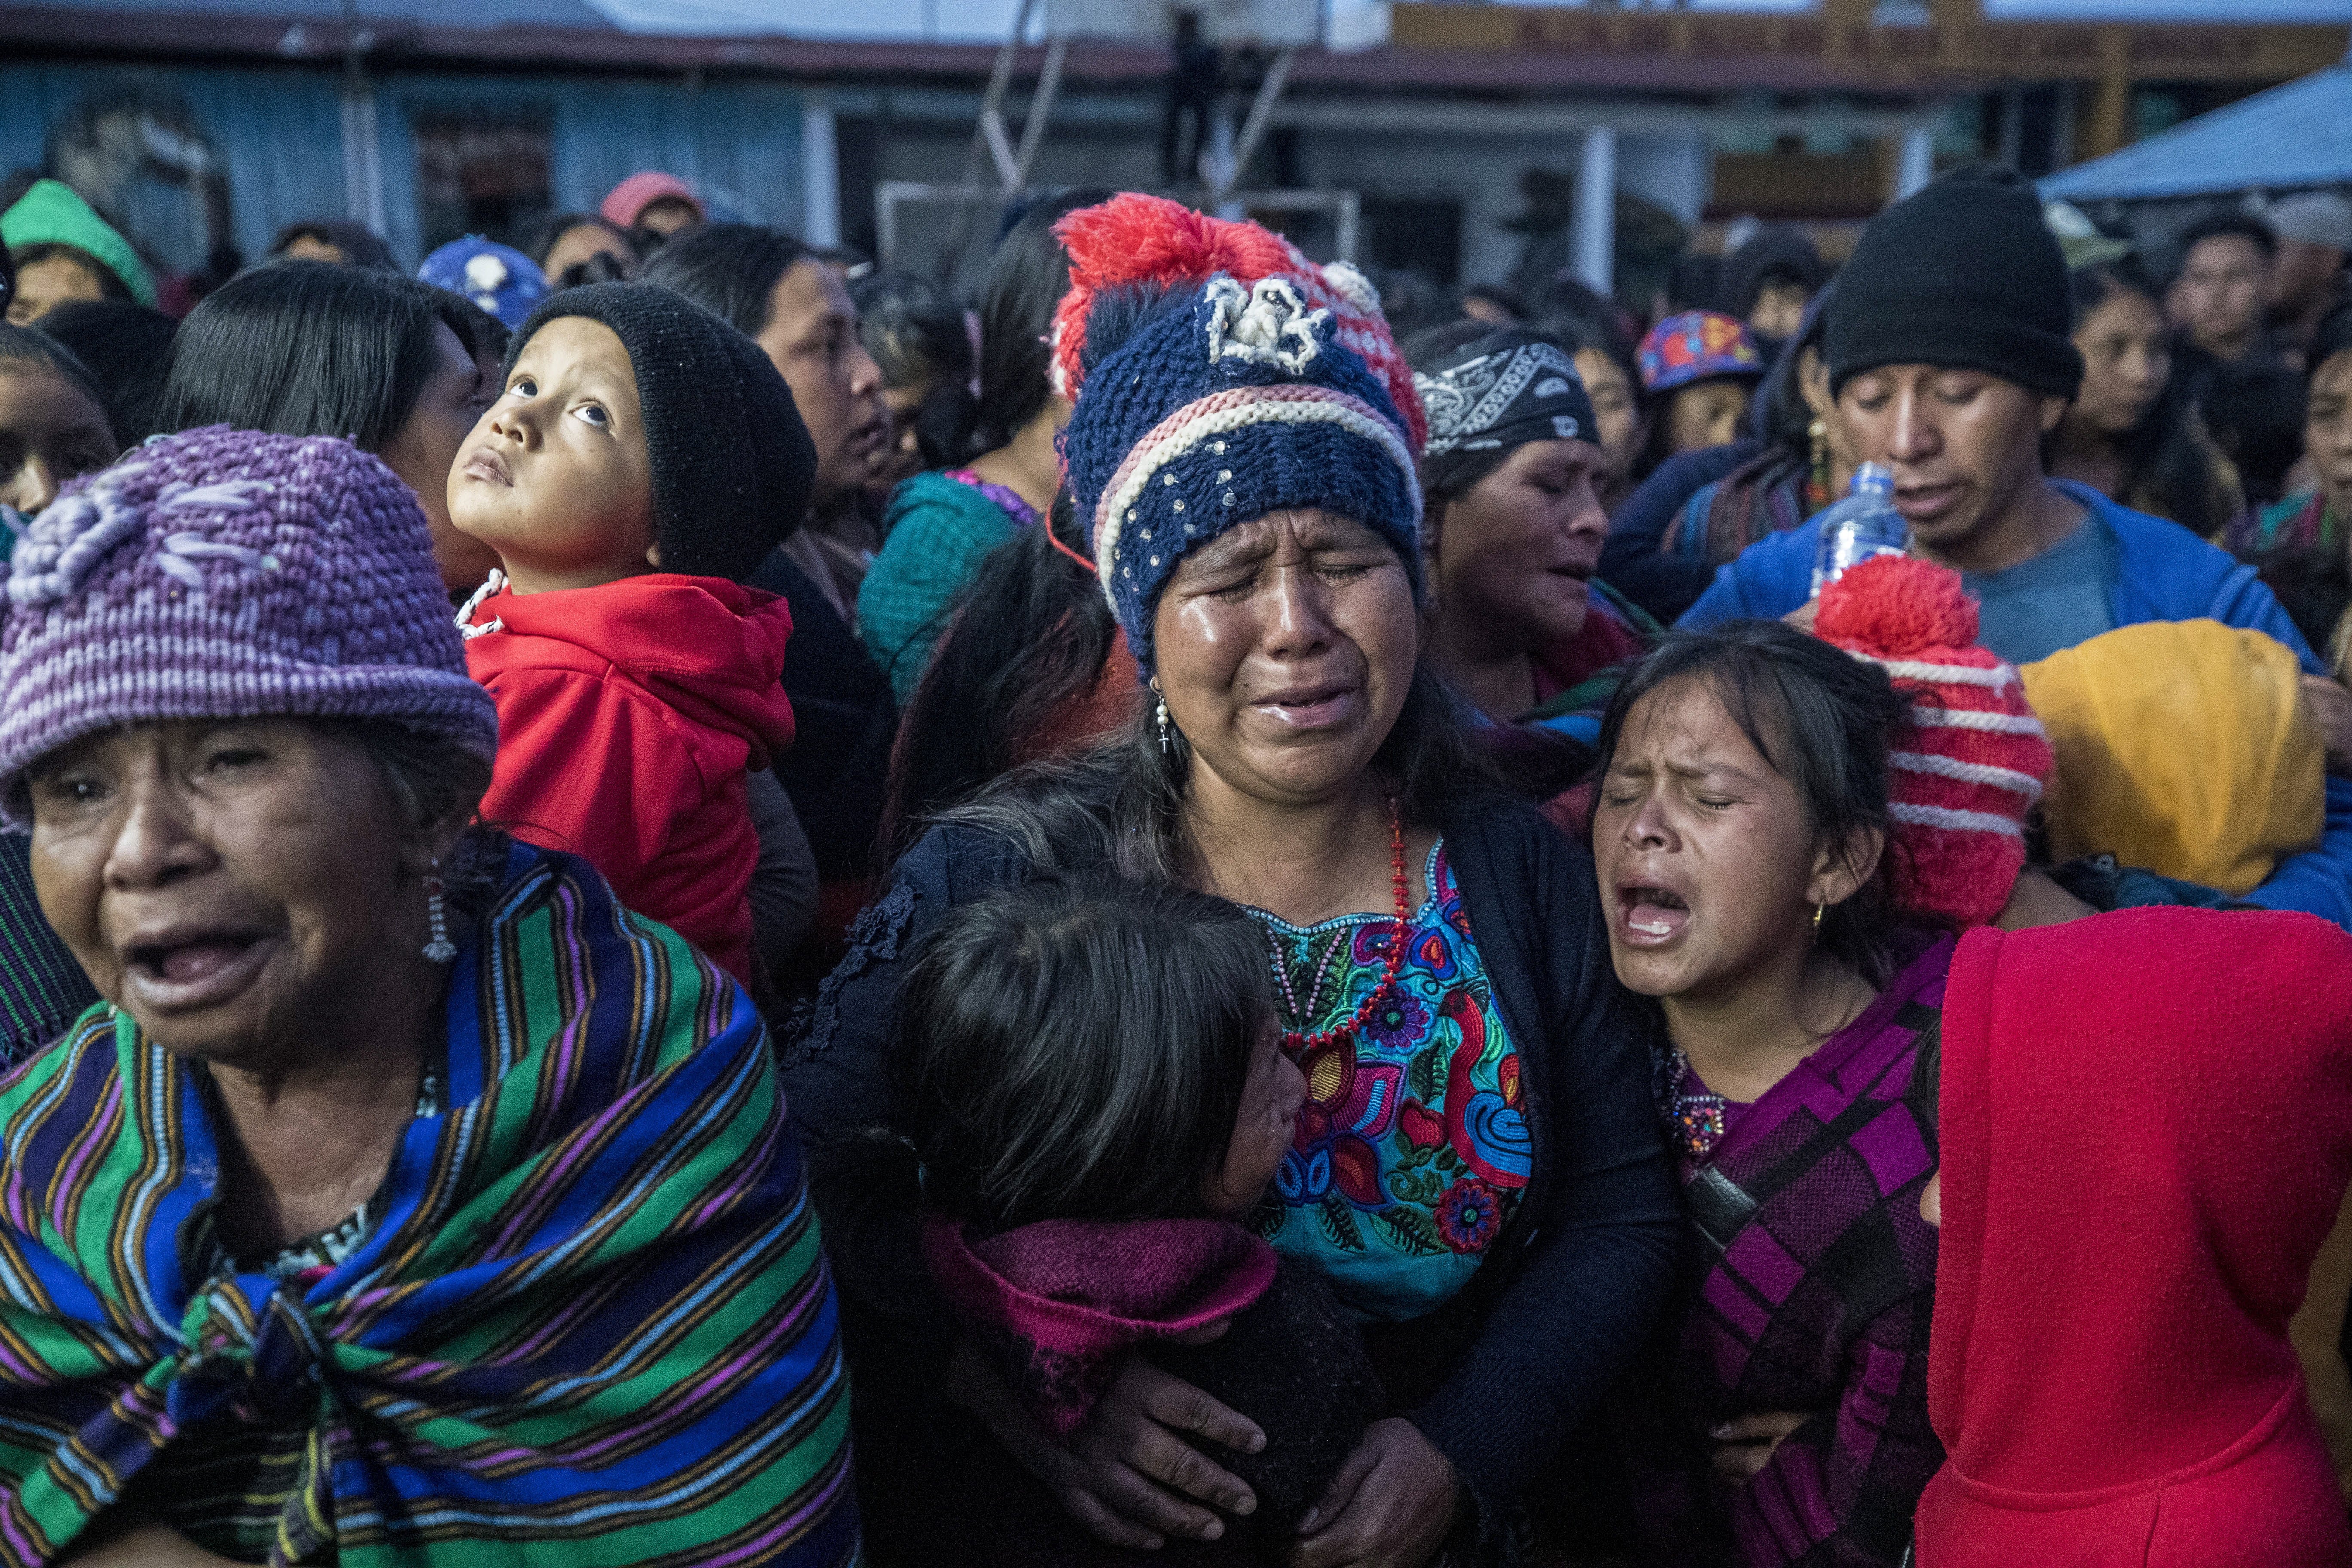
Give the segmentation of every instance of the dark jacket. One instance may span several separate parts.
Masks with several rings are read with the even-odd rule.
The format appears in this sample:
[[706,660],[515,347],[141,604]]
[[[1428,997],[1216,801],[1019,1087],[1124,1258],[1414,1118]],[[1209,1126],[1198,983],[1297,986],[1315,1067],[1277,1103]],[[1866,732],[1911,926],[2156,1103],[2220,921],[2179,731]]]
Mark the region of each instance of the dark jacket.
[[861,879],[871,866],[887,786],[888,761],[898,717],[888,682],[820,588],[779,550],[749,580],[750,585],[782,595],[791,606],[793,626],[782,679],[797,723],[796,743],[775,760],[775,771],[789,795],[815,857],[820,879],[828,883]]
[[1727,445],[1686,452],[1669,458],[1645,479],[1612,517],[1597,574],[1649,614],[1670,624],[1706,592],[1716,573],[1714,562],[1665,552],[1663,540],[1669,528],[1696,491],[1721,479],[1767,449],[1763,443],[1746,437]]
[[[1526,805],[1491,798],[1459,807],[1439,824],[1500,1011],[1519,1050],[1535,1170],[1520,1204],[1470,1285],[1436,1313],[1369,1336],[1391,1400],[1448,1458],[1486,1512],[1537,1476],[1640,1344],[1672,1286],[1681,1215],[1670,1165],[1649,1102],[1643,1036],[1613,977],[1591,858]],[[841,1135],[891,1121],[883,1067],[900,962],[949,909],[1023,877],[1029,865],[1009,840],[967,826],[933,828],[899,863],[891,890],[853,926],[849,953],[787,1034],[785,1079],[793,1113],[820,1168]],[[840,1266],[845,1297],[855,1302],[861,1279],[907,1278],[850,1256]],[[880,1246],[903,1245],[908,1230],[868,1223],[857,1228]],[[854,1373],[863,1379],[858,1333],[849,1338]],[[880,1374],[904,1386],[908,1357]],[[868,1303],[904,1323],[904,1303]],[[818,1173],[820,1210],[829,1183]]]

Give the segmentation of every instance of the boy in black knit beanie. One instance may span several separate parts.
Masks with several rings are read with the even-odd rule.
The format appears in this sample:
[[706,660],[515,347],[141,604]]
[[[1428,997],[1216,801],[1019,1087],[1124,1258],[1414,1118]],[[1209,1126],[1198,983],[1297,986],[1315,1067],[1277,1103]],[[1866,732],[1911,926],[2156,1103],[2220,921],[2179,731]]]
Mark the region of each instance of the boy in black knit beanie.
[[651,284],[604,284],[562,291],[541,303],[513,339],[503,391],[469,436],[448,482],[451,521],[499,552],[504,566],[461,615],[471,671],[498,701],[501,742],[483,815],[529,841],[583,856],[603,872],[628,908],[674,927],[757,994],[749,890],[760,847],[747,801],[746,770],[763,769],[793,738],[793,710],[779,683],[792,616],[783,600],[741,584],[804,509],[816,466],[814,447],[782,379],[755,343],[700,307]]

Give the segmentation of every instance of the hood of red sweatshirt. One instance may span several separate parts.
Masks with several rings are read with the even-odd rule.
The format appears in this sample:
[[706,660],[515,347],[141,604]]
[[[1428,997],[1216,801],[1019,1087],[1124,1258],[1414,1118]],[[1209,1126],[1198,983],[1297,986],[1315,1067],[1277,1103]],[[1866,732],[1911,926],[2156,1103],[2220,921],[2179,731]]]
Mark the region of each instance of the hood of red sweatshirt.
[[1955,1475],[1980,1505],[2029,1513],[2155,1491],[2229,1465],[2233,1446],[2261,1447],[2304,1397],[2286,1330],[2352,1173],[2352,936],[2308,914],[2155,908],[2011,933],[1979,928],[1964,938],[1949,973],[1943,1018],[1939,1112],[1943,1210],[1929,1376],[1930,1412]]
[[600,672],[616,670],[696,725],[741,736],[758,757],[788,748],[795,730],[792,707],[780,683],[793,623],[788,603],[774,595],[715,577],[654,573],[591,588],[517,595],[507,589],[483,599],[469,616],[469,658],[479,679],[506,665],[563,663]]

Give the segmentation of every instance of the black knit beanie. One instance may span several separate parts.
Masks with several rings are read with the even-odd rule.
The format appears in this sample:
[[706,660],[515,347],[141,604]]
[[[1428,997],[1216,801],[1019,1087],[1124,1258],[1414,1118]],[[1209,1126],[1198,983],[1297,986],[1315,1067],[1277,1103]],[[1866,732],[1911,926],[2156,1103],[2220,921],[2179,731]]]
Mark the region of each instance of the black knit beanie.
[[1922,364],[1983,371],[2039,393],[2070,398],[2077,393],[2085,367],[2071,339],[2069,284],[2062,251],[2046,226],[2033,186],[2005,167],[1979,166],[1947,174],[1870,222],[1837,280],[1837,296],[1827,324],[1825,349],[1832,392],[1856,374],[1887,364]]
[[648,451],[656,539],[663,572],[743,580],[801,522],[812,495],[817,463],[814,444],[784,380],[758,345],[720,318],[668,289],[646,283],[603,283],[553,293],[535,309],[512,339],[506,363],[509,374],[528,341],[549,321],[565,316],[593,320],[612,329],[627,352],[635,379]]

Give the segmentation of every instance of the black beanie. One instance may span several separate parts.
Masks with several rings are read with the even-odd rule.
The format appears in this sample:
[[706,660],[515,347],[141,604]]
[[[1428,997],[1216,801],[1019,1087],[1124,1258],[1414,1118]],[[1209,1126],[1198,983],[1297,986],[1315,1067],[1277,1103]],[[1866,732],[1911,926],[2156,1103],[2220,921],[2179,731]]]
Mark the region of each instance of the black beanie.
[[2006,167],[1980,166],[1946,174],[1870,222],[1839,277],[1825,335],[1825,353],[1833,393],[1855,374],[1887,364],[1922,364],[1983,371],[2039,393],[2072,398],[2078,391],[2085,366],[2071,338],[2069,284],[2063,257],[2043,220],[2034,187]]
[[668,289],[643,282],[593,284],[552,294],[535,309],[511,340],[506,367],[509,374],[529,340],[550,320],[578,316],[605,324],[621,340],[634,372],[648,452],[656,538],[663,572],[744,580],[802,521],[814,489],[817,462],[814,443],[781,374],[759,346],[722,319]]

